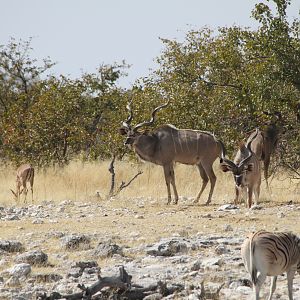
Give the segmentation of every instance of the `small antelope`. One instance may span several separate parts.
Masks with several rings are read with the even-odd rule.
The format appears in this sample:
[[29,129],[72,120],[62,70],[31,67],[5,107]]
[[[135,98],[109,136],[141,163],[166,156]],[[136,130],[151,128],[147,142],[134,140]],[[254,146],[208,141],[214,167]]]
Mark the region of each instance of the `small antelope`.
[[16,192],[15,192],[11,189],[12,192],[15,197],[16,201],[20,202],[18,201],[20,200],[20,196],[24,190],[25,197],[24,202],[25,203],[26,201],[27,193],[28,191],[27,186],[27,182],[29,182],[31,190],[32,198],[32,203],[33,201],[33,193],[34,173],[34,168],[29,164],[23,164],[17,169],[16,184]]
[[292,291],[293,279],[296,271],[300,272],[300,239],[295,235],[291,233],[285,233],[281,232],[277,233],[272,233],[264,231],[258,231],[248,236],[243,243],[241,249],[241,253],[244,265],[251,277],[254,286],[255,294],[255,299],[258,300],[261,287],[267,276],[272,276],[269,296],[267,300],[271,300],[273,294],[276,288],[276,284],[277,276],[287,271],[288,290],[289,300],[293,300]]
[[252,152],[251,148],[251,144],[259,132],[257,130],[255,136],[249,142],[246,147],[244,143],[242,143],[236,157],[233,162],[225,158],[225,153],[222,154],[221,163],[220,167],[223,172],[231,171],[233,173],[235,182],[235,190],[236,194],[234,202],[236,206],[240,201],[241,195],[243,190],[247,189],[248,197],[248,208],[251,208],[252,204],[252,200],[253,192],[255,195],[255,204],[257,204],[259,199],[261,180],[261,172],[260,163],[256,155]]

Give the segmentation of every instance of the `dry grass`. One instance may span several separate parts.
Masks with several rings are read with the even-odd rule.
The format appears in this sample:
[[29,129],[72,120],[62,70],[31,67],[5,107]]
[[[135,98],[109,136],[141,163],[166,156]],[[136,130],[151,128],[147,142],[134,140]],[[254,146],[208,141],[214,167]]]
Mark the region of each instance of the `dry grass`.
[[[59,218],[57,223],[52,223],[46,218],[45,223],[36,225],[32,223],[32,218],[28,218],[17,221],[1,221],[2,229],[0,239],[17,239],[24,243],[27,248],[29,240],[36,242],[38,247],[50,255],[50,262],[59,267],[52,254],[58,253],[65,254],[72,260],[78,260],[83,259],[78,252],[67,252],[63,250],[58,239],[54,237],[46,237],[50,231],[62,231],[68,233],[94,234],[98,236],[116,239],[117,243],[124,244],[130,247],[144,243],[153,243],[163,237],[169,237],[173,235],[190,236],[197,234],[234,234],[230,232],[224,232],[224,228],[229,224],[234,228],[234,233],[243,236],[248,232],[257,229],[299,231],[298,219],[299,210],[288,210],[283,218],[277,216],[280,206],[291,200],[295,203],[299,203],[300,197],[299,183],[291,181],[282,174],[274,178],[271,183],[272,194],[267,193],[264,181],[262,185],[261,201],[266,208],[271,208],[266,214],[266,210],[251,213],[244,207],[237,213],[219,213],[215,210],[222,204],[231,202],[234,196],[234,187],[232,175],[219,172],[217,162],[214,167],[218,179],[211,206],[203,206],[207,198],[208,188],[200,200],[200,204],[193,204],[192,201],[200,189],[200,177],[196,167],[180,165],[176,165],[175,171],[178,191],[181,196],[178,205],[166,205],[166,190],[162,168],[151,164],[134,164],[123,162],[117,162],[115,166],[116,174],[116,183],[118,187],[123,179],[127,183],[140,169],[144,172],[131,185],[124,190],[113,200],[106,200],[104,196],[108,194],[112,177],[108,171],[109,161],[98,163],[89,163],[83,164],[75,161],[63,169],[49,169],[45,171],[36,172],[35,189],[35,204],[41,203],[45,200],[59,203],[64,200],[71,200],[79,202],[95,202],[94,206],[99,208],[82,218],[73,214],[79,209],[70,205],[70,212],[71,218]],[[15,179],[14,170],[10,168],[1,168],[0,173],[0,205],[10,206],[15,204],[9,190],[14,184]],[[37,268],[35,272],[46,272],[52,268]],[[103,266],[110,263],[110,259],[98,263]],[[102,199],[95,197],[96,190],[100,192]],[[96,246],[97,242],[95,239],[92,246]],[[131,213],[125,213],[128,207]],[[141,219],[134,216],[143,215]],[[105,217],[102,211],[107,211]],[[138,238],[134,237],[138,232]]]
[[[96,163],[83,163],[75,161],[64,168],[49,168],[44,171],[36,171],[34,187],[34,197],[35,203],[40,203],[44,200],[58,202],[69,199],[75,201],[87,202],[92,201],[100,201],[95,195],[98,190],[103,200],[109,191],[111,182],[111,175],[108,171],[109,161]],[[166,188],[164,180],[162,167],[147,163],[143,164],[134,164],[126,162],[118,162],[115,164],[116,178],[116,187],[119,187],[122,181],[128,182],[140,169],[144,172],[131,185],[122,191],[117,197],[120,200],[139,197],[144,197],[154,199],[161,199],[162,203],[166,201]],[[262,183],[261,194],[261,201],[269,201],[277,203],[286,202],[291,200],[294,202],[299,202],[300,189],[299,182],[293,181],[289,179],[283,174],[272,179],[271,184],[271,194],[267,192],[265,182]],[[200,177],[196,167],[177,164],[175,168],[176,182],[179,195],[194,199],[200,189],[201,183]],[[217,204],[228,203],[234,198],[234,187],[232,175],[219,172],[217,161],[214,167],[217,177],[217,182],[213,199],[213,203]],[[13,201],[12,195],[9,189],[15,187],[15,171],[11,168],[3,166],[0,170],[0,203],[3,205],[12,205]],[[201,204],[206,201],[209,189],[209,185],[200,199]],[[32,197],[28,193],[28,201]]]

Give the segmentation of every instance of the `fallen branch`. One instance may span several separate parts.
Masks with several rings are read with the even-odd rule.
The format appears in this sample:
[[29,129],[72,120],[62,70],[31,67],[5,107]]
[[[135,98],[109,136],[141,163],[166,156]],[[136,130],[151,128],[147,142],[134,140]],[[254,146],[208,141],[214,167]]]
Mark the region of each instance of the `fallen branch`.
[[[140,300],[151,294],[158,294],[162,297],[182,291],[185,287],[182,285],[178,285],[168,288],[166,284],[160,281],[156,284],[145,287],[138,285],[131,284],[132,276],[127,273],[123,266],[119,268],[120,275],[116,277],[99,277],[98,281],[89,287],[85,287],[84,285],[77,285],[83,291],[67,295],[63,295],[57,292],[52,292],[48,297],[45,293],[37,296],[37,300],[55,300],[62,299],[71,300],[92,299],[91,297],[100,291],[102,293],[96,296],[98,297],[93,299],[116,299],[136,300]],[[105,287],[110,289],[101,290]]]
[[39,300],[56,300],[61,299],[72,300],[91,299],[91,295],[92,296],[103,289],[104,287],[108,287],[118,289],[125,291],[130,288],[132,276],[128,275],[126,271],[123,266],[119,268],[120,275],[117,277],[99,277],[98,281],[89,287],[85,287],[84,285],[77,285],[82,291],[77,293],[66,295],[61,295],[60,293],[54,292],[47,296],[46,294],[40,295],[36,298]]

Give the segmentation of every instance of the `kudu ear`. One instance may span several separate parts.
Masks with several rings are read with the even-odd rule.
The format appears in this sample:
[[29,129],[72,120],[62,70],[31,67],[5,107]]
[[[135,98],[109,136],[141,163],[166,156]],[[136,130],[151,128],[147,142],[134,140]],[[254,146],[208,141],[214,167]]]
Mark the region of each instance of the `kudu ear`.
[[126,128],[122,127],[120,128],[119,129],[119,133],[122,135],[126,135],[128,131]]
[[254,165],[253,163],[251,163],[247,164],[244,168],[244,170],[249,171],[251,171],[249,172],[253,171]]

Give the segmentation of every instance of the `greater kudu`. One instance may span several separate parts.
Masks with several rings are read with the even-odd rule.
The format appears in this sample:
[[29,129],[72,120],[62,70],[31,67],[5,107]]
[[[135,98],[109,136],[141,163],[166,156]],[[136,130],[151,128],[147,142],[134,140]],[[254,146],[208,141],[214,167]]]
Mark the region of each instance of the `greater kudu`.
[[18,202],[20,200],[20,196],[24,191],[25,199],[24,197],[24,202],[26,202],[27,193],[28,191],[27,186],[27,182],[29,182],[31,190],[32,198],[32,203],[33,201],[33,193],[34,173],[34,168],[29,164],[23,164],[17,169],[16,176],[16,192],[12,190],[11,191],[15,197],[15,198]]
[[239,156],[236,156],[233,162],[230,160],[225,158],[225,153],[222,153],[222,155],[220,167],[223,172],[231,171],[234,175],[236,196],[234,202],[236,206],[239,203],[243,190],[247,189],[248,199],[248,207],[250,208],[252,204],[252,196],[254,191],[255,197],[255,203],[257,204],[259,199],[261,180],[261,172],[260,163],[257,157],[253,151],[252,153],[251,147],[252,143],[258,135],[258,130],[256,130],[255,134],[249,142],[246,147],[244,143],[240,143],[240,148],[238,152]]
[[171,197],[170,184],[172,184],[175,198],[173,203],[177,204],[178,200],[178,195],[175,183],[175,178],[173,164],[177,162],[189,165],[197,165],[202,179],[202,186],[194,202],[198,202],[200,197],[204,190],[209,180],[211,184],[209,195],[206,204],[210,204],[216,181],[216,178],[212,166],[217,157],[220,157],[222,150],[221,142],[217,140],[215,136],[211,133],[203,131],[187,129],[178,129],[171,125],[163,125],[152,131],[139,131],[139,129],[145,126],[149,126],[154,123],[156,113],[167,106],[169,102],[154,109],[150,121],[140,123],[133,127],[130,124],[133,118],[132,111],[130,104],[126,105],[129,112],[128,120],[124,121],[120,133],[128,136],[124,144],[132,146],[138,156],[142,159],[162,166],[164,170],[164,174],[167,187],[168,199],[168,205],[171,201]]
[[[247,140],[246,145],[247,146],[251,140],[252,141],[251,145],[251,149],[256,155],[259,160],[263,161],[264,169],[264,179],[265,177],[267,188],[268,186],[268,181],[270,161],[271,156],[274,152],[278,142],[278,138],[280,133],[282,129],[282,118],[280,113],[276,112],[272,114],[264,111],[264,114],[274,117],[272,121],[265,125],[262,129],[258,129],[258,133],[256,134],[257,129],[253,130]],[[240,155],[239,150],[236,156],[238,158]]]

